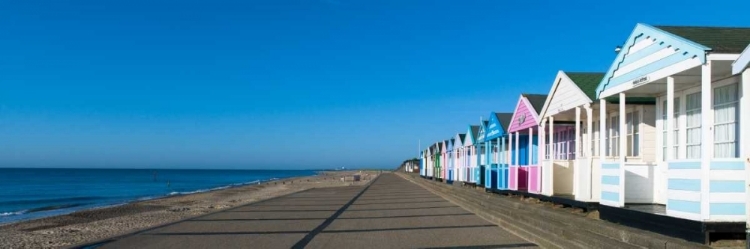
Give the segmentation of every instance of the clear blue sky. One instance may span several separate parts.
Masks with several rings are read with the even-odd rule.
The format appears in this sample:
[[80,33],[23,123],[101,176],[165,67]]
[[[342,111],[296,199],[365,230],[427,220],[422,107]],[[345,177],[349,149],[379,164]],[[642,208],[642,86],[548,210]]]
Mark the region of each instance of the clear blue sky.
[[361,1],[334,0],[194,1],[39,1],[29,0],[0,2],[0,167],[134,167],[267,168],[392,167],[417,154],[417,141],[421,139],[422,145],[453,136],[492,111],[512,111],[520,92],[547,93],[557,71],[604,71],[614,57],[613,47],[622,43],[638,21],[651,24],[750,26],[749,1],[627,1],[616,3],[561,1]]

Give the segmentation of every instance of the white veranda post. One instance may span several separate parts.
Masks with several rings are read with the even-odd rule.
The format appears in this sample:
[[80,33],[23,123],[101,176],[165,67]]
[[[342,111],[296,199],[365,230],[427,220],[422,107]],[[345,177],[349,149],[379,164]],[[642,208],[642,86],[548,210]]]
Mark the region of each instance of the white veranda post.
[[[576,129],[575,152],[575,157],[572,158],[574,160],[579,158],[581,155],[581,107],[576,107]],[[579,175],[582,170],[575,167],[573,169],[573,193],[578,193],[579,184],[581,180]],[[569,161],[571,158],[568,158]]]
[[[742,95],[740,109],[743,115],[740,115],[740,125],[742,125],[740,130],[741,134],[740,140],[742,153],[741,157],[745,158],[746,172],[746,200],[750,200],[750,169],[750,158],[750,115],[746,114],[750,111],[750,69],[745,69],[741,77],[741,82],[744,83],[740,85]],[[748,221],[746,221],[746,229],[748,232],[748,237],[750,237],[750,215],[748,215]],[[746,205],[746,214],[750,214],[750,205]]]
[[547,186],[550,184],[541,181],[547,181],[546,175],[545,175],[548,170],[547,168],[549,163],[546,157],[547,149],[546,150],[547,142],[545,141],[547,135],[545,130],[546,124],[546,119],[543,119],[539,127],[538,153],[539,172],[537,173],[541,176],[541,180],[538,181],[538,184],[541,184],[541,190],[542,194],[547,194]]
[[[534,165],[533,162],[533,128],[530,127],[528,130],[528,165],[531,166]],[[540,176],[539,171],[536,172],[538,173],[534,176],[532,176],[531,171],[532,171],[530,166],[528,170],[529,170],[527,176],[527,183],[529,190],[538,191],[539,189],[535,186],[531,187],[532,179],[530,178],[534,177],[536,181],[535,182],[536,184],[540,183],[538,181],[538,176]],[[539,170],[539,168],[537,164],[536,170]]]
[[619,202],[621,205],[624,203],[625,191],[624,187],[625,185],[625,166],[627,150],[627,139],[622,139],[627,134],[626,117],[626,97],[625,93],[619,93],[619,136],[618,143],[619,151],[618,155],[619,157],[620,167]]
[[709,192],[710,176],[710,168],[707,166],[710,165],[713,154],[714,143],[713,142],[713,125],[712,96],[712,72],[711,67],[712,63],[709,59],[702,67],[701,78],[701,110],[701,116],[702,120],[701,127],[702,149],[701,156],[702,160],[701,167],[701,172],[703,177],[701,177],[701,211],[702,209],[701,216],[705,220],[710,218]]

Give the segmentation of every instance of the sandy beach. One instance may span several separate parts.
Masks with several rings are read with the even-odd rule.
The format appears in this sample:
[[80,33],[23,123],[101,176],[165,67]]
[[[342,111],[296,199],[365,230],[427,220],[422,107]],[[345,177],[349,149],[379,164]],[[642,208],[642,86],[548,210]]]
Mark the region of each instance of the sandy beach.
[[[101,240],[112,237],[219,211],[229,208],[247,204],[293,193],[313,188],[320,188],[344,186],[355,184],[365,184],[379,173],[374,171],[339,171],[335,172],[323,172],[315,176],[284,179],[259,184],[186,195],[175,196],[132,203],[118,206],[81,211],[64,215],[0,225],[0,248],[55,248],[68,247]],[[361,174],[361,180],[357,182],[341,181],[346,176],[350,176],[356,174]]]

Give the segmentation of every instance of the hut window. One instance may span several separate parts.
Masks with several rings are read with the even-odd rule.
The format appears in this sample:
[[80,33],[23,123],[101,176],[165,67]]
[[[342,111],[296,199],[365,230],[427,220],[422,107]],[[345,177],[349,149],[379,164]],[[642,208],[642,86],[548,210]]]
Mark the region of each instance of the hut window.
[[576,134],[575,127],[572,127],[568,132],[568,156],[568,160],[572,160],[576,159],[576,147],[578,146],[576,143]]
[[739,157],[739,145],[738,140],[739,132],[737,122],[737,118],[739,117],[738,84],[733,84],[716,88],[713,93],[714,123],[715,127],[714,132],[714,158],[735,158]]
[[619,156],[619,136],[620,138],[619,129],[619,116],[611,116],[610,119],[609,131],[611,135],[610,136],[611,138],[609,142],[610,148],[608,152],[608,156],[612,156],[616,157]]
[[667,102],[665,99],[662,103],[662,109],[661,107],[662,116],[661,114],[662,125],[661,130],[662,128],[662,157],[664,161],[667,161],[667,145],[668,147],[667,138],[668,133],[667,114],[668,116],[667,107]]
[[691,159],[697,159],[701,158],[701,92],[690,94],[686,95],[686,111],[685,109],[686,117],[686,158]]
[[673,145],[673,159],[678,159],[680,158],[679,153],[679,149],[680,141],[679,137],[680,131],[679,133],[680,127],[680,98],[675,98],[674,101],[674,112],[673,117],[674,115],[673,134],[674,132],[673,140],[674,138]]
[[587,143],[589,142],[586,140],[588,138],[586,134],[589,132],[584,124],[583,126],[582,124],[581,129],[579,141],[581,141],[580,144],[576,144],[576,149],[580,148],[581,154],[580,156],[584,157],[590,155],[590,151],[585,151]]
[[594,121],[592,125],[591,140],[591,155],[594,156],[599,156],[599,123],[598,121]]
[[544,158],[548,160],[550,159],[551,150],[552,146],[549,137],[549,135],[544,135],[546,136],[543,136],[545,146],[544,153]]
[[[678,96],[674,100],[674,106],[673,123],[674,121],[672,132],[674,133],[673,150],[673,159],[678,159],[679,157],[678,148],[679,150],[679,132],[680,104],[680,100]],[[668,160],[667,155],[667,145],[668,147],[667,138],[668,126],[667,113],[667,100],[662,101],[662,117],[661,115],[662,123],[662,156],[664,161]]]
[[639,156],[639,135],[640,115],[640,111],[636,111],[629,113],[628,112],[626,116],[627,128],[627,156],[635,157]]

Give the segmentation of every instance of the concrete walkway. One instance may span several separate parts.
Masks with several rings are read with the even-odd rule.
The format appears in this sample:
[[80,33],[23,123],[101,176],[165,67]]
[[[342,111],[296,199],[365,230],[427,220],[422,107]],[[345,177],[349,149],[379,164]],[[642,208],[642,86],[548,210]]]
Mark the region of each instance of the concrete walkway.
[[536,246],[426,190],[393,174],[383,174],[369,187],[359,186],[315,189],[240,207],[111,240],[100,246],[104,248],[535,248]]

